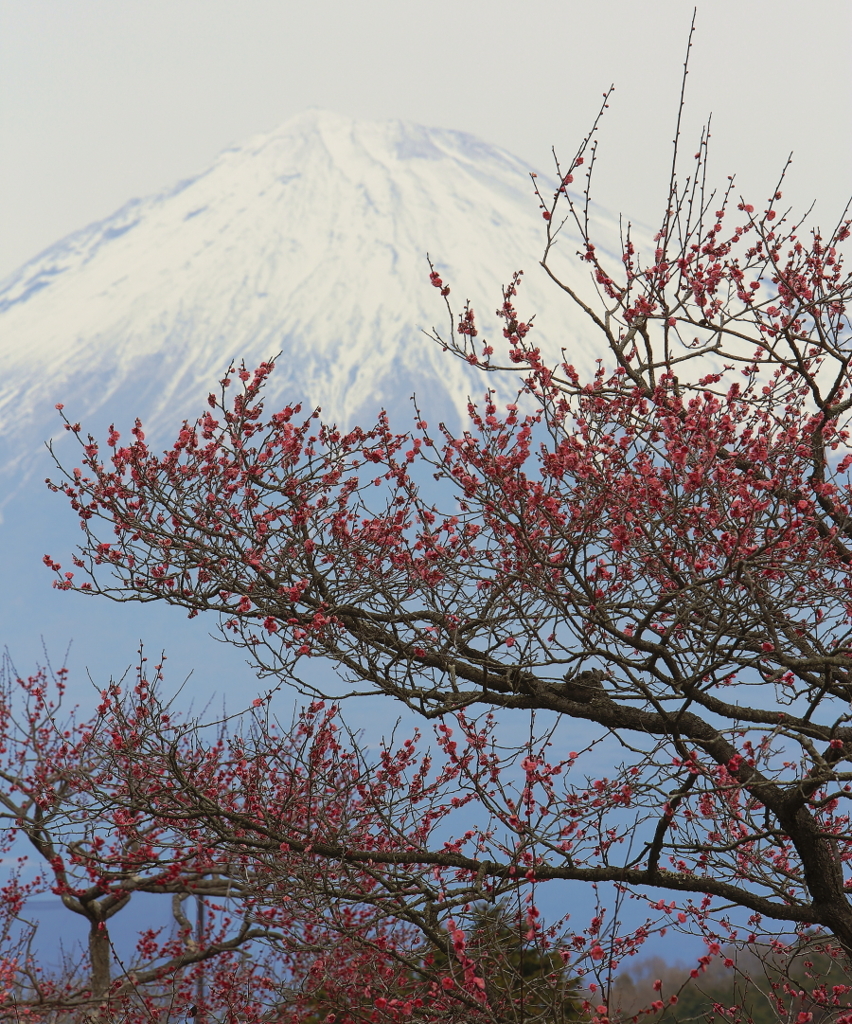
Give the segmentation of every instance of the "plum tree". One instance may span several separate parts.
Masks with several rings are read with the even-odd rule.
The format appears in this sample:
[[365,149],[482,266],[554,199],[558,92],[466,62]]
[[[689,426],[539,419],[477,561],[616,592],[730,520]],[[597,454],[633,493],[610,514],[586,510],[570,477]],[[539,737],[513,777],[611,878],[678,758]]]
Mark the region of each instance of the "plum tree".
[[[397,433],[382,413],[373,427],[342,429],[292,405],[268,415],[261,400],[273,359],[254,370],[232,366],[197,421],[184,423],[173,446],[160,457],[150,450],[138,420],[127,443],[113,427],[104,446],[66,419],[82,447],[82,462],[56,483],[79,515],[85,537],[69,571],[48,556],[57,587],[124,601],[158,601],[220,616],[224,636],[245,649],[260,672],[318,699],[339,694],[300,670],[324,658],[355,693],[383,694],[439,725],[445,758],[482,817],[448,842],[416,828],[410,799],[384,809],[388,841],[380,851],[356,822],[327,837],[319,823],[275,833],[264,815],[233,818],[225,805],[183,807],[182,818],[231,851],[272,843],[351,871],[367,863],[402,919],[428,932],[427,906],[451,907],[560,880],[613,886],[670,916],[672,925],[703,930],[711,958],[725,944],[821,930],[829,956],[852,957],[849,800],[852,793],[852,640],[850,479],[850,279],[842,259],[851,224],[844,214],[830,231],[807,226],[782,205],[783,177],[758,207],[735,195],[733,178],[717,193],[706,184],[707,131],[686,174],[680,174],[680,115],[667,204],[647,252],[628,225],[614,258],[594,238],[590,199],[597,123],[569,162],[556,161],[553,191],[532,176],[546,229],[542,268],[600,332],[602,358],[592,379],[583,380],[566,355],[550,357],[535,345],[532,321],[517,312],[520,274],[504,289],[500,310],[505,355],[480,334],[473,306],[454,316],[448,286],[432,265],[429,273],[446,306],[450,329],[432,340],[492,379],[514,380],[518,399],[502,406],[490,387],[461,432],[429,427],[422,409],[412,429]],[[580,777],[576,755],[550,757],[547,745],[579,725],[611,753],[607,770]],[[503,757],[492,747],[492,714],[538,715],[548,735]],[[577,943],[598,973],[618,963],[636,939],[599,929]],[[591,284],[582,295],[560,271],[558,256],[572,225]],[[515,796],[502,780],[510,763],[519,771]],[[435,873],[434,892],[416,881]],[[585,166],[585,187],[571,188]]]

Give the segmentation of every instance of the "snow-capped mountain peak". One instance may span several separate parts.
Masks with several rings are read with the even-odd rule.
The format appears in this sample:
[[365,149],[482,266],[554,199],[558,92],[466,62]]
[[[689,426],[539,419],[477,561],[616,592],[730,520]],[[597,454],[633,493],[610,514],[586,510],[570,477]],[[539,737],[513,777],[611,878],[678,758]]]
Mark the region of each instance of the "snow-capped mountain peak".
[[[468,396],[486,386],[419,333],[437,323],[445,331],[445,310],[428,280],[427,251],[451,286],[459,307],[470,296],[485,327],[492,325],[501,287],[517,268],[527,271],[519,306],[526,316],[536,311],[537,340],[557,348],[588,334],[580,317],[537,266],[543,242],[543,225],[524,162],[467,134],[397,121],[361,121],[320,110],[309,110],[274,130],[224,151],[206,171],[146,199],[130,201],[112,216],[72,234],[27,263],[0,286],[0,348],[5,372],[0,383],[1,466],[23,468],[56,426],[54,404],[62,400],[72,417],[85,423],[125,422],[136,414],[156,429],[198,412],[205,395],[233,358],[254,364],[281,351],[270,398],[323,406],[324,417],[344,422],[372,421],[381,406],[409,420],[408,398],[414,391],[435,418],[463,410]],[[580,344],[574,363],[591,369],[595,353]]]

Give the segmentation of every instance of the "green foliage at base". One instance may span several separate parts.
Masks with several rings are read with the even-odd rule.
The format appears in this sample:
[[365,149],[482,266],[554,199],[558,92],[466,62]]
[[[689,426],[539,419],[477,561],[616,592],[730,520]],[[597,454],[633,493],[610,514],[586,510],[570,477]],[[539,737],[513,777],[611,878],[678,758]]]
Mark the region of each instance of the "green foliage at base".
[[[524,924],[503,903],[491,904],[482,903],[473,908],[469,925],[466,929],[466,954],[476,965],[477,975],[483,979],[491,1013],[496,1019],[514,1024],[565,1024],[585,1019],[579,979],[569,977],[563,960],[556,951],[542,949],[540,944],[525,937],[523,933]],[[446,971],[450,966],[448,937],[447,950],[431,951],[424,959],[425,966]]]

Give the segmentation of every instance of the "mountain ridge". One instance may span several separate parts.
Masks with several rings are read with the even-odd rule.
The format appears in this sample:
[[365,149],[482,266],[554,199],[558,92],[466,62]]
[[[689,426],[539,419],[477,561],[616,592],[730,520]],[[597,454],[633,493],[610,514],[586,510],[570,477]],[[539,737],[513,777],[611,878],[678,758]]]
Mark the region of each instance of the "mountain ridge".
[[[544,225],[524,161],[469,135],[400,122],[365,122],[313,110],[224,151],[208,168],[62,238],[0,283],[0,487],[0,620],[22,666],[42,656],[42,635],[56,659],[73,637],[72,670],[83,661],[99,684],[131,662],[140,638],[169,653],[175,680],[195,669],[193,692],[244,693],[246,674],[239,655],[207,639],[210,623],[188,622],[172,609],[150,605],[118,605],[53,591],[43,554],[68,562],[80,525],[62,495],[49,494],[42,480],[57,474],[43,443],[53,436],[61,460],[71,467],[80,460],[53,406],[61,401],[71,419],[102,439],[111,421],[126,435],[136,416],[142,418],[151,448],[170,446],[183,418],[196,418],[232,358],[256,363],[282,351],[267,392],[267,409],[300,400],[305,410],[322,405],[324,419],[370,426],[385,405],[394,430],[407,430],[413,418],[409,397],[414,391],[429,423],[462,424],[467,399],[495,384],[421,336],[419,328],[450,330],[442,300],[428,279],[427,251],[447,284],[457,311],[471,298],[482,336],[493,337],[497,354],[503,341],[494,311],[515,269],[526,271],[516,308],[524,319],[535,313],[535,342],[554,354],[565,344],[579,373],[592,376],[597,347],[581,315],[538,266],[544,243]],[[584,294],[590,293],[588,266],[562,258],[559,271]],[[595,208],[596,230],[617,239],[615,220]],[[561,247],[571,257],[579,242],[568,233]],[[513,381],[503,381],[501,395],[513,395]]]
[[[101,429],[113,414],[137,413],[159,433],[193,413],[232,358],[256,363],[282,351],[270,393],[273,401],[298,399],[345,423],[373,419],[381,406],[410,422],[407,399],[415,390],[444,418],[462,418],[468,395],[484,391],[483,382],[417,334],[446,316],[428,280],[427,251],[459,299],[471,296],[484,330],[495,330],[501,287],[519,267],[528,272],[518,309],[537,313],[537,342],[552,345],[587,334],[578,312],[542,278],[529,283],[543,244],[543,223],[522,160],[464,133],[394,121],[362,121],[313,109],[268,132],[226,149],[208,168],[153,195],[129,201],[109,217],[74,232],[39,254],[0,284],[0,346],[6,371],[0,384],[0,466],[24,474],[35,453],[31,443],[56,433],[55,403],[64,402],[74,418]],[[577,368],[592,371],[591,353],[579,346]]]

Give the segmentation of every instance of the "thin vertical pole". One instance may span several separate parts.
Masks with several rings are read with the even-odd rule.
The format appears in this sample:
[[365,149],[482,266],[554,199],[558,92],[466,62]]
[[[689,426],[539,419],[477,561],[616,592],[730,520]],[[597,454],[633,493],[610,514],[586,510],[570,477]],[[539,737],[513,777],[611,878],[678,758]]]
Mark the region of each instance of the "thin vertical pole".
[[[204,939],[205,919],[205,905],[202,896],[196,896],[196,937],[198,948],[200,951]],[[204,968],[202,963],[199,969],[199,973],[197,978],[196,995],[196,1003],[202,1008],[205,997],[205,985]]]

